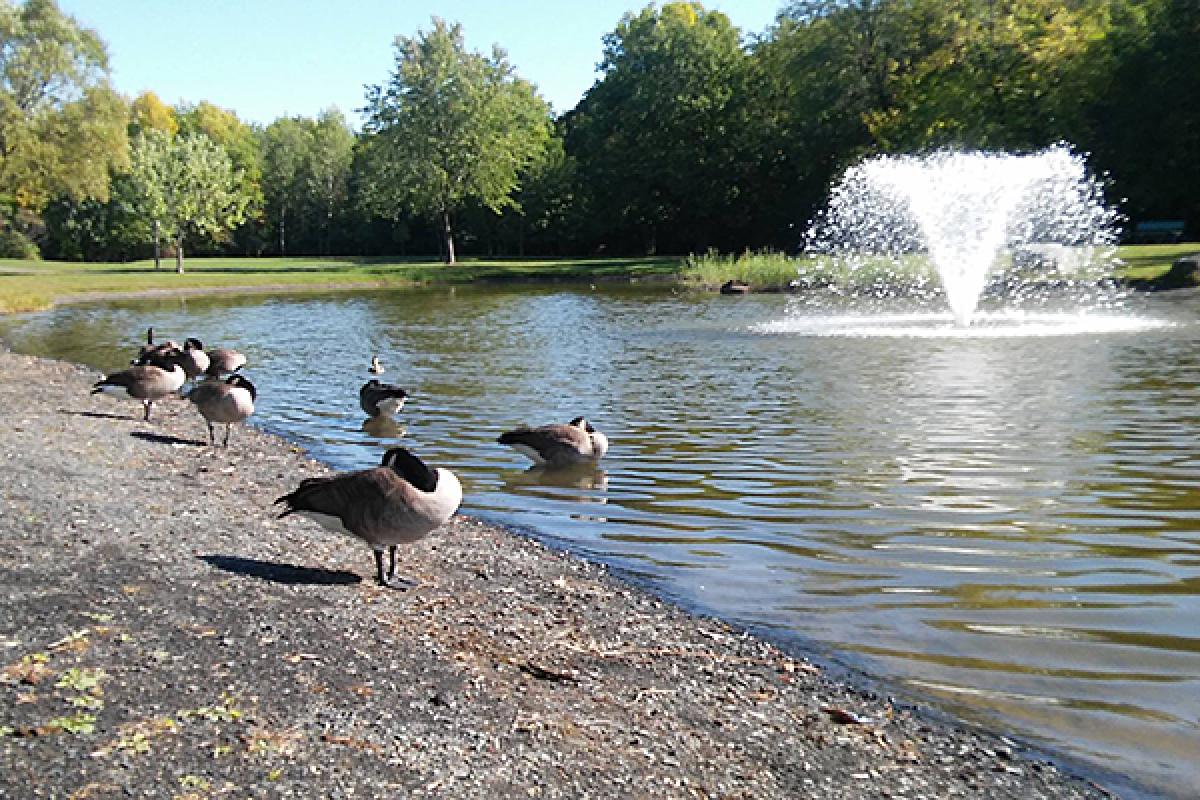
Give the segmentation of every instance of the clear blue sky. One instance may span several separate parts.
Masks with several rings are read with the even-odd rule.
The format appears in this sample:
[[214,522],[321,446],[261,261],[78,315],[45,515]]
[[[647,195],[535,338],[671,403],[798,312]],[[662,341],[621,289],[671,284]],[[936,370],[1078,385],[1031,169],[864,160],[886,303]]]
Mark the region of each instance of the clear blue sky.
[[[206,0],[58,0],[61,9],[98,33],[108,46],[114,87],[131,98],[148,89],[169,105],[207,101],[235,112],[244,121],[265,124],[285,115],[316,116],[322,109],[337,106],[356,129],[360,121],[354,111],[364,104],[364,85],[385,83],[393,67],[393,37],[430,29],[433,15],[462,24],[468,49],[489,54],[494,43],[504,48],[520,76],[533,83],[558,114],[571,109],[594,82],[604,34],[613,31],[624,12],[640,10],[650,3],[633,0],[348,0]],[[704,7],[726,13],[745,35],[762,34],[785,0],[710,0]]]

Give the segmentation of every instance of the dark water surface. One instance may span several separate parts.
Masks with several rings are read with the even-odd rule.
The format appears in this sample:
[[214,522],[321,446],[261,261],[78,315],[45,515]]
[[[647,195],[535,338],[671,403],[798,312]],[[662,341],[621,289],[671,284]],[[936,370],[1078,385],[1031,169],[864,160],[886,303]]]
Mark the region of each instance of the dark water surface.
[[[35,315],[0,319],[0,336],[17,350],[114,369],[123,367],[151,323],[163,339],[193,337],[246,351],[260,395],[256,423],[293,440],[340,469],[367,466],[396,435],[425,459],[458,471],[467,492],[463,512],[532,529],[550,542],[619,565],[684,604],[786,639],[803,638],[974,719],[1185,797],[1200,780],[1200,295],[1187,291],[1128,300],[1123,310],[1101,313],[985,314],[981,327],[966,333],[908,308],[884,318],[814,309],[787,296],[675,295],[657,288],[523,288],[265,298],[196,298],[65,307]],[[565,420],[586,414],[614,443],[599,469],[541,475],[493,439],[515,424]],[[365,430],[356,395],[374,353],[413,397],[399,417],[404,431]]]

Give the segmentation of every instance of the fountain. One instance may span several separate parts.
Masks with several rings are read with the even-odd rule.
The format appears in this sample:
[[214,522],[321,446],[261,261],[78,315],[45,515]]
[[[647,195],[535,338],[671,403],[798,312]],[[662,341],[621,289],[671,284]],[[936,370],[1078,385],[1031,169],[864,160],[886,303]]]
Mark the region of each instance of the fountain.
[[942,151],[923,156],[877,156],[850,168],[832,191],[827,209],[818,216],[806,234],[806,253],[815,256],[815,270],[854,274],[861,278],[886,270],[887,278],[876,278],[877,285],[902,283],[944,294],[956,327],[967,328],[975,318],[980,299],[990,278],[1002,273],[1011,278],[1023,269],[1054,273],[1058,279],[1080,279],[1089,268],[1109,270],[1116,236],[1117,211],[1104,206],[1100,182],[1089,176],[1083,158],[1062,144],[1031,154]]

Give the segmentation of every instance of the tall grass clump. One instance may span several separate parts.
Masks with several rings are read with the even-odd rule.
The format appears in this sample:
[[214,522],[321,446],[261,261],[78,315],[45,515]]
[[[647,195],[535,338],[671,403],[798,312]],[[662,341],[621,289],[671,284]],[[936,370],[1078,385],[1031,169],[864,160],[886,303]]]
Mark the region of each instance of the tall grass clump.
[[757,289],[779,289],[786,288],[797,279],[800,261],[785,254],[771,251],[749,252],[738,254],[721,254],[713,249],[701,255],[691,254],[684,260],[681,276],[685,283],[706,288],[717,287],[730,280],[745,282]]

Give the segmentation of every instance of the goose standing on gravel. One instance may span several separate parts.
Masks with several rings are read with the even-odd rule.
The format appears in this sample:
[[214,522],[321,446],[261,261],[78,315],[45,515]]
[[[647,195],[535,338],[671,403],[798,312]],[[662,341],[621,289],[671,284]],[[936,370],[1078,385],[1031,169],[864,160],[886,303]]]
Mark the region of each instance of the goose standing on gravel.
[[233,375],[224,381],[209,379],[201,382],[186,395],[206,421],[211,445],[216,447],[213,423],[224,423],[226,428],[223,446],[228,447],[231,427],[234,423],[243,421],[253,414],[256,389],[250,381],[241,375]]
[[552,424],[531,428],[523,426],[503,433],[496,441],[508,445],[532,459],[535,464],[558,467],[598,460],[604,456],[608,449],[608,438],[596,429],[581,415],[566,424]]
[[186,379],[186,375],[180,364],[181,352],[176,350],[159,357],[147,355],[148,362],[108,375],[94,384],[91,394],[106,392],[123,393],[128,396],[142,401],[145,410],[144,420],[148,421],[153,403],[179,391]]
[[199,376],[207,374],[212,361],[209,356],[204,350],[202,342],[195,338],[189,338],[185,340],[182,353],[181,364],[189,380],[196,380]]
[[217,348],[206,352],[210,362],[207,371],[208,376],[219,378],[236,372],[246,365],[247,361],[245,355],[238,351],[226,348]]
[[394,384],[381,383],[378,379],[371,379],[360,388],[359,398],[361,408],[370,417],[381,417],[391,418],[402,409],[408,396],[406,390]]
[[[462,498],[461,484],[454,473],[444,468],[431,468],[405,448],[395,447],[386,451],[379,467],[336,475],[302,480],[298,488],[274,501],[285,506],[280,518],[296,513],[308,516],[330,530],[351,535],[364,541],[373,549],[379,584],[401,590],[415,584],[395,576],[397,545],[415,542],[448,521],[460,505]],[[386,574],[383,565],[383,550],[389,550],[390,563]]]

